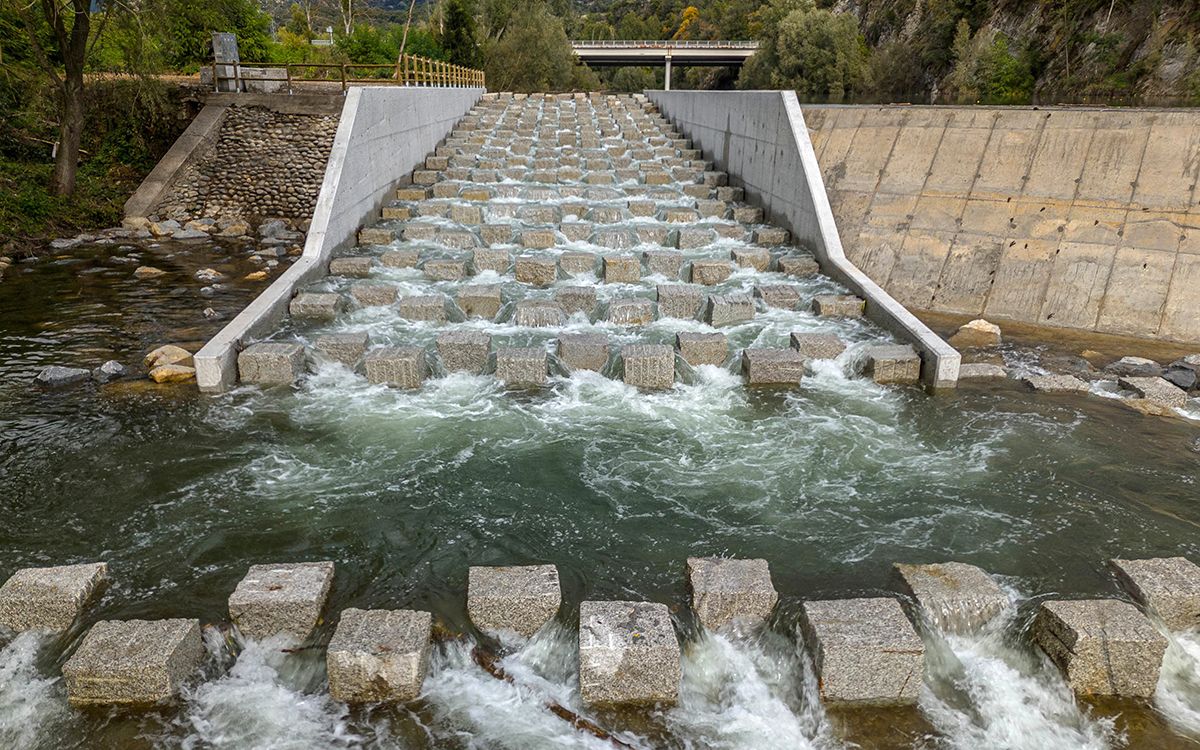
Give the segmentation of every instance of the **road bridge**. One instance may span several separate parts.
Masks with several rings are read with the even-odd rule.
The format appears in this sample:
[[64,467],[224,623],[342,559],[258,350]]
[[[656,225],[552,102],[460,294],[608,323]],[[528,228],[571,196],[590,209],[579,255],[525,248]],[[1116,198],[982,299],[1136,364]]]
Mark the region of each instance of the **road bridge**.
[[665,65],[665,88],[670,91],[672,63],[699,66],[740,66],[758,50],[758,41],[729,41],[641,40],[585,41],[572,41],[573,50],[582,61],[593,67],[648,66],[660,64]]

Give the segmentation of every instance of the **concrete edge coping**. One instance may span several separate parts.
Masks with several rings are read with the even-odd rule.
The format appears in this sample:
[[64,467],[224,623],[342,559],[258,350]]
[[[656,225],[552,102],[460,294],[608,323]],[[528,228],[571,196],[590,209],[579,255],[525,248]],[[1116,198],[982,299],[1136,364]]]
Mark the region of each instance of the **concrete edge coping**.
[[[866,313],[868,317],[903,340],[914,345],[922,354],[921,380],[931,389],[954,388],[957,384],[962,355],[936,334],[853,263],[845,254],[800,104],[794,91],[738,91],[670,92],[646,90],[645,94],[662,109],[663,103],[655,98],[655,94],[735,97],[750,94],[775,93],[779,95],[795,147],[799,155],[806,186],[812,198],[814,211],[820,231],[815,254],[823,272],[848,288],[866,301]],[[773,219],[791,224],[786,217],[775,211]],[[793,226],[786,226],[796,238],[798,234]]]
[[[324,276],[328,260],[337,248],[354,241],[359,220],[355,222],[348,236],[331,236],[330,230],[331,219],[334,213],[354,130],[355,119],[365,92],[372,89],[394,90],[394,87],[353,87],[347,93],[301,257],[200,349],[194,356],[197,384],[201,392],[218,393],[230,390],[237,381],[237,354],[246,338],[262,332],[282,318],[296,288]],[[405,170],[397,170],[395,177],[377,191],[376,204],[395,187]],[[472,106],[482,97],[486,89],[469,89],[475,93]]]
[[180,175],[203,154],[206,149],[215,141],[229,107],[223,104],[206,104],[123,205],[124,217],[146,217],[163,198]]

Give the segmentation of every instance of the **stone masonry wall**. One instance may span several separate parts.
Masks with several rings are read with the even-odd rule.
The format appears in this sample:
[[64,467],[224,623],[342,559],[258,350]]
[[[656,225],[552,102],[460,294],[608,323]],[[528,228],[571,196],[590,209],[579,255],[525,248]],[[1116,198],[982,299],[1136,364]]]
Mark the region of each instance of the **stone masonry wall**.
[[1182,342],[1200,342],[1200,112],[1157,110],[1107,110],[959,107],[816,107],[805,107],[804,112],[847,254],[860,268],[911,309]]
[[280,113],[259,107],[233,106],[227,109],[214,146],[186,170],[175,182],[156,210],[159,217],[182,220],[206,217],[217,219],[238,219],[287,218],[302,221],[311,218],[338,123],[337,116]]

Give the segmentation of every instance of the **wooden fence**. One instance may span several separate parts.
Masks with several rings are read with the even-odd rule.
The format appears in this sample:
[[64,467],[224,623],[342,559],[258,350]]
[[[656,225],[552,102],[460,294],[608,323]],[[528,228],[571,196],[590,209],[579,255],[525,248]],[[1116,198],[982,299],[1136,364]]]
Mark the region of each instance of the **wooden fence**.
[[[344,94],[350,85],[392,85],[430,87],[486,87],[484,71],[460,66],[444,61],[405,54],[394,64],[359,64],[351,63],[331,64],[309,63],[225,63],[212,65],[214,86],[216,91],[229,90],[221,84],[232,85],[232,91],[242,91],[250,81],[265,87],[275,85],[286,87],[287,93],[292,93],[294,84],[316,82],[339,83]],[[281,71],[281,74],[272,74],[267,71]]]

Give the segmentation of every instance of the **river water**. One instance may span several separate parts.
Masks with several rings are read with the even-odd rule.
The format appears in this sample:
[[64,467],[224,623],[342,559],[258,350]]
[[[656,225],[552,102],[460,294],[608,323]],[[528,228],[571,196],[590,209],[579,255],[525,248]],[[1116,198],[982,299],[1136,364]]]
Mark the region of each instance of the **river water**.
[[[139,380],[45,392],[30,385],[41,366],[120,360],[131,366],[157,344],[200,342],[222,325],[199,314],[207,306],[226,316],[246,303],[259,285],[237,282],[207,298],[192,273],[212,265],[236,278],[250,269],[240,252],[166,246],[135,252],[171,273],[159,281],[132,281],[128,250],[89,248],[12,269],[0,288],[0,577],[20,567],[107,560],[114,583],[86,619],[187,616],[215,625],[227,621],[226,597],[252,563],[328,559],[338,566],[329,612],[353,606],[428,608],[444,628],[422,702],[394,710],[350,711],[327,698],[320,649],[291,654],[253,643],[234,660],[216,627],[209,630],[210,663],[176,708],[130,716],[67,709],[58,667],[83,631],[55,643],[7,639],[0,655],[0,748],[613,747],[566,724],[543,707],[549,698],[576,708],[573,607],[585,597],[645,599],[670,603],[689,632],[683,562],[691,554],[768,558],[783,603],[770,632],[744,638],[707,636],[688,642],[680,707],[651,715],[588,715],[637,748],[841,748],[850,740],[869,748],[1200,748],[1200,640],[1185,634],[1174,639],[1156,701],[1151,706],[1079,704],[1019,635],[1038,597],[1117,593],[1104,564],[1109,557],[1200,556],[1197,426],[1141,416],[1103,399],[1038,396],[1008,385],[974,386],[936,397],[848,377],[832,362],[791,393],[748,392],[733,373],[711,367],[665,393],[646,394],[593,374],[558,379],[541,395],[505,395],[489,377],[436,378],[415,394],[371,386],[338,368],[321,369],[296,390],[242,389],[217,398]],[[890,594],[892,562],[972,562],[1000,576],[1016,602],[1005,630],[965,639],[926,633],[930,664],[919,712],[823,712],[794,628],[801,599]],[[562,621],[503,659],[513,683],[497,681],[472,664],[465,609],[467,566],[551,561],[559,567],[566,604]],[[1038,352],[1010,350],[1012,360],[1034,361]]]

